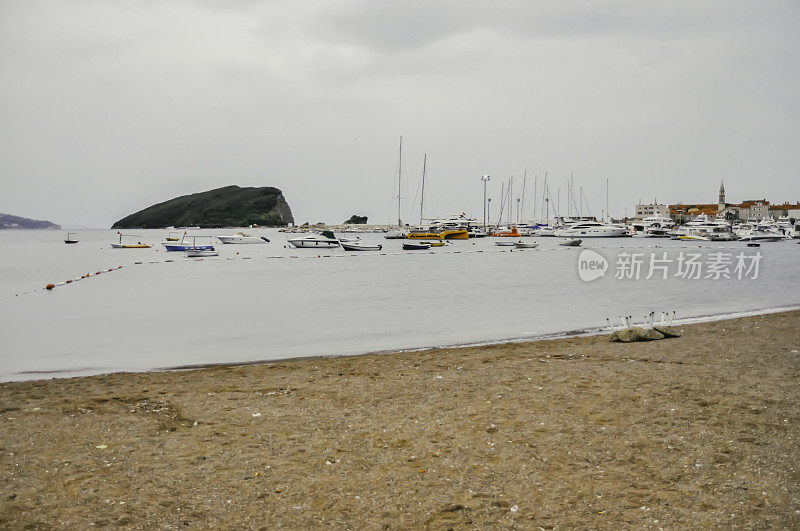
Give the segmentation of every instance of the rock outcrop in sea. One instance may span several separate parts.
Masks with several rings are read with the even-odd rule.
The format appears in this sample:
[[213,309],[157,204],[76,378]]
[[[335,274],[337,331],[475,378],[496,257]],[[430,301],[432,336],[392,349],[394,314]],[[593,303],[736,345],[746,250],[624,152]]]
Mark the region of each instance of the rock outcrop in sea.
[[291,210],[281,191],[273,187],[241,187],[233,185],[179,197],[151,206],[117,221],[112,227],[116,229],[180,227],[198,227],[207,228],[261,226],[284,226],[294,222]]

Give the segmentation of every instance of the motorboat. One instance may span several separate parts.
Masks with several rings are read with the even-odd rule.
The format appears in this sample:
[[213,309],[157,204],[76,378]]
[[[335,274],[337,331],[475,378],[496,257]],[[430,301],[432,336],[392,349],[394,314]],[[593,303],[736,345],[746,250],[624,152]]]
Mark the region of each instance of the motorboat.
[[548,225],[541,225],[532,229],[531,232],[532,235],[538,237],[554,237],[556,228]]
[[402,246],[403,250],[427,250],[431,248],[431,243],[422,241],[405,241]]
[[756,226],[749,224],[744,224],[737,230],[736,234],[741,241],[750,242],[774,242],[783,239],[783,235],[767,232],[760,229]]
[[123,235],[122,233],[118,233],[119,235],[119,242],[111,242],[111,248],[135,249],[136,248],[151,248],[151,245],[143,243],[140,241],[133,243],[123,242],[123,237],[128,238],[139,238],[139,236],[131,235]]
[[242,232],[238,232],[233,235],[221,235],[216,237],[224,244],[258,244],[269,243],[269,238],[253,236]]
[[568,238],[559,242],[559,245],[562,246],[577,247],[578,245],[579,247],[582,242],[582,240],[577,238]]
[[[161,242],[167,252],[171,252],[186,251],[192,248],[204,250],[213,250],[214,246],[210,243],[204,244],[203,243],[199,244],[196,243],[197,235],[190,236],[184,233],[179,242],[169,241]],[[210,239],[212,236],[199,236],[199,238],[206,238]]]
[[172,231],[168,233],[167,237],[165,237],[165,241],[171,242],[176,241],[180,241],[184,235],[186,235],[185,231],[184,233]]
[[535,248],[539,245],[537,241],[533,241],[527,242],[519,241],[514,243],[514,247],[520,249],[531,248]]
[[416,227],[410,230],[405,238],[418,240],[435,239],[447,240],[454,239],[469,239],[469,232],[465,229],[461,229],[455,228],[451,229],[447,228],[438,228],[434,226],[429,227]]
[[351,242],[340,241],[340,244],[345,251],[379,251],[382,249],[382,245],[379,244],[375,245],[366,244],[359,241],[349,241]]
[[299,248],[331,248],[339,246],[340,244],[339,240],[335,238],[334,234],[330,231],[324,231],[320,234],[309,234],[296,238],[288,239],[287,242],[294,247]]
[[80,241],[73,237],[76,233],[70,232],[69,231],[66,238],[64,241],[65,244],[75,244],[79,242]]
[[608,224],[604,224],[594,221],[582,221],[575,223],[554,230],[554,235],[560,237],[622,237],[625,233],[627,229],[623,226]]
[[402,230],[394,229],[386,232],[384,239],[406,239],[408,233]]
[[468,237],[471,238],[483,238],[489,236],[489,233],[485,231],[478,229],[470,229],[468,232]]
[[186,257],[211,257],[220,255],[213,247],[210,249],[190,248],[185,251]]
[[644,218],[640,221],[636,221],[631,224],[632,232],[631,236],[646,237],[654,237],[663,238],[670,237],[674,224],[671,218],[664,216],[657,215]]
[[497,246],[514,246],[515,242],[514,241],[504,240],[499,240],[494,242],[496,247]]
[[509,228],[502,227],[495,231],[491,233],[491,237],[519,237],[523,235],[518,231],[517,226],[512,226],[509,230]]

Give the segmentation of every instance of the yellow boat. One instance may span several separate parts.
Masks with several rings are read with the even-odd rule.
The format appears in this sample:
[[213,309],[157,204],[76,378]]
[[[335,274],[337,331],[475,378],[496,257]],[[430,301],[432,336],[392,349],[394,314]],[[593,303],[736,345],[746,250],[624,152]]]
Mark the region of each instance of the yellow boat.
[[420,230],[421,231],[411,231],[407,236],[408,239],[425,239],[454,240],[469,239],[469,234],[467,230],[460,229],[458,230],[445,230],[437,232],[433,232]]

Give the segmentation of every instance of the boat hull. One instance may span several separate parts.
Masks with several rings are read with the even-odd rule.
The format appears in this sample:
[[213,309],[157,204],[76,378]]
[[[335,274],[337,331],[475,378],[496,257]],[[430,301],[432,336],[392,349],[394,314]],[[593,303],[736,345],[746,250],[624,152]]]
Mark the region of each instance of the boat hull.
[[171,252],[182,251],[186,251],[190,249],[195,248],[199,250],[214,250],[213,245],[200,245],[194,246],[190,244],[181,244],[163,243],[165,250]]
[[216,236],[223,244],[263,244],[267,242],[263,239],[258,237],[250,236],[245,237],[239,236]]
[[337,247],[340,245],[338,241],[314,240],[308,240],[299,239],[295,240],[288,240],[288,243],[297,248],[332,248]]
[[341,242],[340,244],[345,251],[379,251],[382,249],[382,245],[362,245],[350,243]]
[[403,244],[403,250],[425,250],[430,249],[431,246],[432,245],[420,242],[418,243],[412,242],[407,242]]
[[553,234],[558,237],[571,237],[590,238],[595,237],[599,238],[604,237],[620,237],[624,235],[626,229],[622,228],[617,228],[606,227],[602,228],[573,229],[569,228],[556,229]]

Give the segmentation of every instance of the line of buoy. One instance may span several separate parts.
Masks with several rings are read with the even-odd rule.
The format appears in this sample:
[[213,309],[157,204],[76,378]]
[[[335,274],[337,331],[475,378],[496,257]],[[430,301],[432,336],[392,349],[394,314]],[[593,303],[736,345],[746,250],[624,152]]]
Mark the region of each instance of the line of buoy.
[[70,284],[78,281],[110,272],[121,269],[125,266],[121,265],[115,268],[111,268],[104,270],[99,270],[94,273],[88,273],[79,277],[81,278],[70,279],[56,284],[52,283],[48,283],[45,287],[46,290],[50,291],[54,289],[55,287]]

